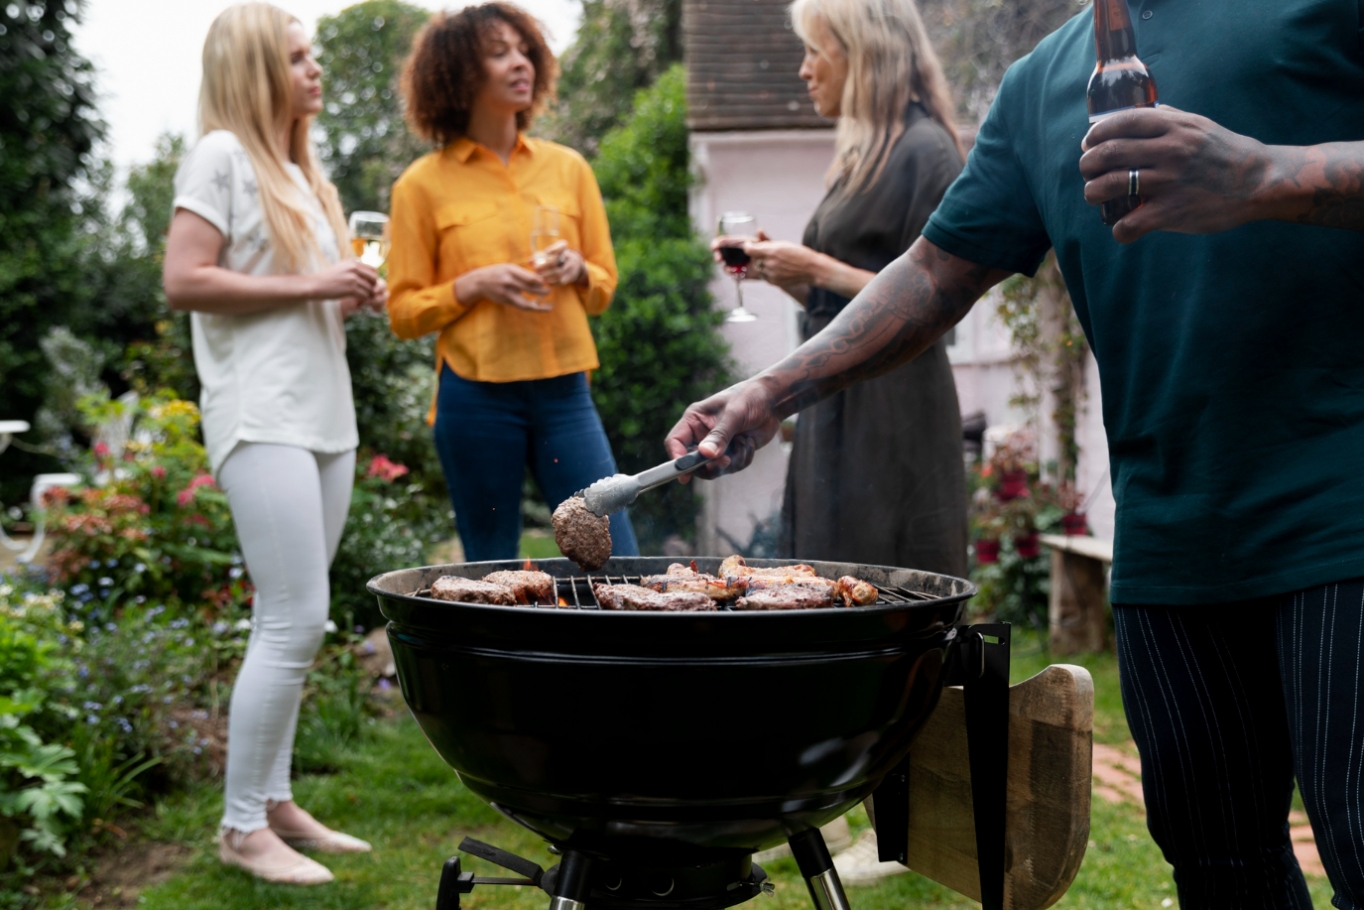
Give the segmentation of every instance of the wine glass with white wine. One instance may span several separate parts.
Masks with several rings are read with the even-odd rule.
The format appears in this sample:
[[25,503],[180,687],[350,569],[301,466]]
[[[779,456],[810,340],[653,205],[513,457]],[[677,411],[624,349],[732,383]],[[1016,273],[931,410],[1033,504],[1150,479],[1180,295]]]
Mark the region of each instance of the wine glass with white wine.
[[[757,317],[743,306],[742,283],[752,259],[740,245],[726,245],[718,248],[726,271],[734,278],[738,304],[726,318],[726,322],[741,323],[754,321]],[[746,239],[757,239],[756,217],[746,212],[726,212],[720,217],[717,229],[717,237],[731,237],[737,240]]]
[[357,211],[352,213],[349,219],[349,228],[353,250],[359,261],[376,269],[382,267],[386,260],[390,249],[389,226],[389,217],[383,213],[368,211]]
[[536,205],[533,215],[531,236],[532,264],[537,270],[549,264],[549,248],[560,240],[560,212],[553,205]]

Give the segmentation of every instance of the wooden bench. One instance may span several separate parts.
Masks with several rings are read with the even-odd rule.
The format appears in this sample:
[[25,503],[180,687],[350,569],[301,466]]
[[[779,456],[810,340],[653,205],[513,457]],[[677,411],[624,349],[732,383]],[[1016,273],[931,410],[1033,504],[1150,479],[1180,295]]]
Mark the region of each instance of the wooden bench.
[[1051,652],[1058,655],[1105,650],[1108,644],[1108,624],[1106,606],[1106,566],[1113,562],[1113,543],[1088,536],[1043,535],[1040,540],[1052,550],[1050,577],[1049,634]]
[[[1092,770],[1093,682],[1088,670],[1059,663],[1010,689],[1006,813],[1004,910],[1042,910],[1058,901],[1074,880],[1088,845]],[[949,686],[911,748],[909,771],[908,849],[906,866],[975,900],[981,899],[963,690]]]

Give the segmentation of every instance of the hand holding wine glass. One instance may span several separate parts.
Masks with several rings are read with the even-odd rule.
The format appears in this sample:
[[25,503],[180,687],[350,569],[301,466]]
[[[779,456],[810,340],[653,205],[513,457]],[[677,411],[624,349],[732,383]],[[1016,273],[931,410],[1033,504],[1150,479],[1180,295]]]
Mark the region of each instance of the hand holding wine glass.
[[560,240],[545,249],[543,258],[533,260],[534,270],[546,284],[552,287],[585,282],[587,277],[584,257],[580,252],[569,247],[566,241]]
[[747,212],[726,212],[720,217],[716,236],[726,242],[717,248],[726,271],[734,278],[738,305],[726,318],[727,322],[750,322],[758,318],[744,308],[741,284],[751,260],[749,255],[737,241],[755,238],[757,231],[756,218]]

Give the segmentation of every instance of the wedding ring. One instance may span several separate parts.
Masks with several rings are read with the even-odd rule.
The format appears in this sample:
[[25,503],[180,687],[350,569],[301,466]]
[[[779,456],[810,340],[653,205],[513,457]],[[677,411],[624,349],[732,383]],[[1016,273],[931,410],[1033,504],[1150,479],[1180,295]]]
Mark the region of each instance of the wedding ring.
[[765,261],[759,260],[757,267],[757,272],[759,277],[765,279]]
[[557,259],[557,266],[561,268],[565,265],[565,256],[562,254],[560,254]]
[[1140,196],[1140,184],[1139,169],[1133,168],[1129,170],[1128,196]]

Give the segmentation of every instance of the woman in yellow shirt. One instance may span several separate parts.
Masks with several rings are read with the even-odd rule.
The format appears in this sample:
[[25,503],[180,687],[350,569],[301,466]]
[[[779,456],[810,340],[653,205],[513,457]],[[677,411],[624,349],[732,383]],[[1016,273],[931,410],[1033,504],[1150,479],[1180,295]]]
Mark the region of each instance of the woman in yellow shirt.
[[[527,465],[551,508],[592,482],[617,472],[609,445],[588,390],[587,371],[600,366],[586,319],[608,307],[618,279],[608,226],[596,180],[584,159],[569,148],[523,135],[534,114],[553,91],[556,63],[532,17],[510,4],[494,2],[434,16],[417,37],[402,80],[409,121],[415,131],[441,147],[410,166],[392,189],[389,320],[396,335],[411,339],[436,331],[439,386],[433,413],[435,438],[467,560],[513,559],[519,552],[521,486]],[[557,209],[560,241],[549,248],[544,262],[531,268],[530,237],[537,207]],[[635,555],[639,551],[628,517],[621,511],[610,519],[614,554]]]

